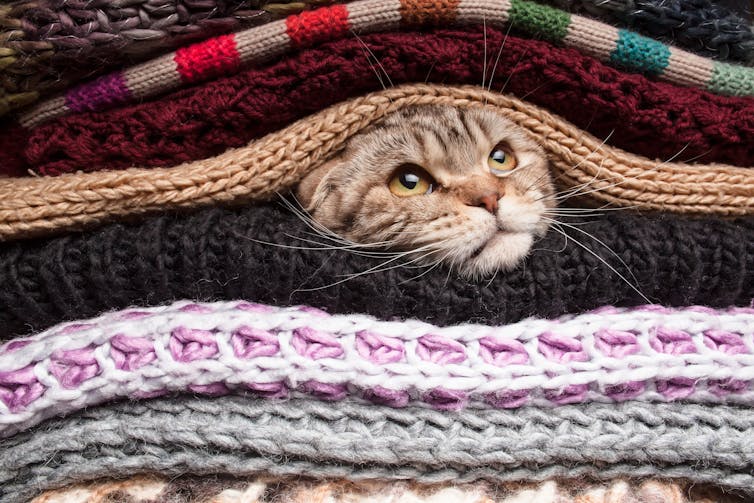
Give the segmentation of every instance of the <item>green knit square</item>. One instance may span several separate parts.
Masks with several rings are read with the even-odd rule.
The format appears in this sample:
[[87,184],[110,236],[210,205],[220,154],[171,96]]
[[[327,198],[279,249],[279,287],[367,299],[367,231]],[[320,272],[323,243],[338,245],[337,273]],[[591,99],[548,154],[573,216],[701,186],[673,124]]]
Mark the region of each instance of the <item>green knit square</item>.
[[515,28],[521,29],[550,41],[559,42],[566,36],[568,27],[570,23],[570,14],[564,11],[556,9],[546,6],[523,0],[511,0],[510,21]]
[[616,47],[611,54],[610,59],[612,63],[648,74],[657,75],[661,74],[668,65],[670,50],[665,44],[649,38],[641,36],[626,30],[619,30],[619,38]]
[[754,68],[734,65],[719,62],[715,62],[713,68],[712,75],[707,88],[712,92],[721,94],[739,96],[749,96],[754,95]]

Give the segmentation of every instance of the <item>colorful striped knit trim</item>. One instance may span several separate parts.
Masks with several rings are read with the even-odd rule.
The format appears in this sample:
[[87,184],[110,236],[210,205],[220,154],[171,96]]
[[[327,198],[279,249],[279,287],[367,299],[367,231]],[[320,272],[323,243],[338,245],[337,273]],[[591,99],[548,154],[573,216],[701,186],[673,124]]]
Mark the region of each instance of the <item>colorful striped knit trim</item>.
[[[14,109],[32,102],[51,91],[64,89],[82,79],[88,79],[117,67],[144,61],[179,47],[243,28],[260,25],[311,8],[312,4],[323,6],[328,0],[278,0],[271,2],[263,0],[205,0],[199,1],[163,0],[15,0],[0,3],[0,116]],[[91,88],[83,85],[83,91]]]
[[709,0],[548,0],[549,3],[573,12],[584,12],[621,26],[640,31],[645,35],[664,40],[699,54],[708,55],[716,59],[724,60],[728,59],[750,62],[754,59],[754,34],[751,23],[721,3]]
[[[351,400],[335,402],[307,399],[261,400],[250,397],[179,397],[93,407],[63,419],[54,420],[0,442],[0,497],[4,503],[24,503],[43,490],[68,483],[157,472],[170,477],[188,474],[302,476],[326,479],[337,477],[353,481],[410,481],[425,483],[523,482],[527,484],[556,479],[566,483],[652,477],[698,485],[707,483],[745,496],[738,503],[751,502],[754,413],[751,408],[680,403],[652,404],[637,402],[567,405],[554,408],[527,407],[515,410],[484,409],[453,412],[414,407],[398,409]],[[533,503],[525,493],[519,503]],[[673,500],[659,499],[650,503],[668,503]],[[455,498],[441,503],[459,503]]]
[[55,177],[0,179],[0,241],[40,235],[129,215],[135,215],[181,207],[196,207],[219,203],[268,200],[289,189],[300,180],[303,174],[315,168],[340,149],[351,136],[390,113],[407,106],[437,104],[465,107],[472,106],[492,107],[529,132],[544,148],[560,183],[572,187],[586,185],[591,187],[589,197],[604,204],[674,212],[725,215],[754,215],[754,178],[749,169],[722,165],[697,165],[654,161],[610,147],[587,133],[537,107],[508,96],[475,87],[454,87],[415,85],[388,89],[333,106],[241,148],[230,150],[216,157],[169,168],[147,168],[64,175]]
[[419,403],[441,411],[489,407],[507,409],[532,405],[550,407],[574,403],[640,401],[754,405],[754,308],[714,309],[697,307],[676,310],[652,305],[631,309],[602,308],[594,312],[552,320],[531,319],[501,327],[470,325],[438,327],[417,321],[385,322],[361,315],[332,316],[310,307],[277,308],[244,302],[204,304],[180,302],[171,306],[110,313],[95,319],[62,324],[31,338],[14,340],[0,347],[0,437],[6,437],[48,418],[120,398],[148,398],[184,391],[213,396],[243,391],[269,398],[305,395],[336,402],[350,396],[393,407]]
[[74,111],[101,110],[118,103],[126,103],[129,99],[142,100],[178,86],[195,83],[235,71],[241,65],[267,61],[282,54],[288,50],[347,36],[352,32],[363,33],[395,29],[402,25],[415,25],[485,23],[496,26],[509,23],[536,36],[577,48],[601,60],[626,67],[632,71],[647,73],[675,83],[704,89],[721,94],[741,96],[754,96],[754,69],[713,61],[612,26],[525,0],[461,0],[449,3],[435,3],[407,0],[365,0],[345,5],[336,5],[297,15],[259,27],[205,41],[110,76],[103,77],[70,91],[65,95],[42,103],[20,117],[21,124],[27,128]]
[[[754,158],[754,99],[718,96],[708,92],[651,80],[641,75],[623,73],[573,49],[558,47],[544,41],[519,38],[501,29],[470,26],[463,29],[379,33],[334,41],[296,52],[262,68],[247,69],[235,75],[169,93],[157,99],[105,112],[82,113],[54,120],[30,130],[5,128],[0,134],[0,169],[10,176],[20,176],[31,171],[42,175],[122,169],[134,166],[164,167],[204,158],[240,146],[345,99],[382,89],[373,70],[375,58],[396,85],[427,80],[451,85],[480,83],[483,75],[492,89],[518,96],[557,115],[613,146],[654,159],[690,159],[699,164],[717,162],[747,167]],[[504,51],[490,65],[489,47],[500,47],[505,39]],[[201,103],[201,114],[196,111],[196,103]]]
[[341,479],[322,481],[304,478],[274,478],[270,477],[234,478],[186,476],[169,478],[155,474],[131,477],[124,480],[98,480],[91,483],[80,483],[60,489],[48,491],[35,498],[31,503],[124,503],[155,503],[159,501],[179,501],[183,503],[440,503],[693,503],[744,502],[739,498],[727,498],[708,487],[700,488],[678,482],[651,480],[639,482],[619,480],[604,484],[548,481],[542,484],[492,484],[481,482],[470,484],[455,484],[451,483],[426,485],[402,481],[371,481],[353,482]]

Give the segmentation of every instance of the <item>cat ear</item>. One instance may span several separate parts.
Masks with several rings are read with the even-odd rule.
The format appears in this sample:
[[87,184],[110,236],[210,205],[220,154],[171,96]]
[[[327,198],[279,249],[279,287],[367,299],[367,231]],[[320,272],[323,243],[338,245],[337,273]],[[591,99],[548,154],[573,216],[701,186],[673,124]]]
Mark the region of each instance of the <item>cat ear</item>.
[[337,158],[328,161],[324,164],[304,176],[295,190],[295,195],[299,203],[305,210],[310,211],[319,206],[327,196],[329,192],[328,184],[324,183],[326,176],[342,161]]

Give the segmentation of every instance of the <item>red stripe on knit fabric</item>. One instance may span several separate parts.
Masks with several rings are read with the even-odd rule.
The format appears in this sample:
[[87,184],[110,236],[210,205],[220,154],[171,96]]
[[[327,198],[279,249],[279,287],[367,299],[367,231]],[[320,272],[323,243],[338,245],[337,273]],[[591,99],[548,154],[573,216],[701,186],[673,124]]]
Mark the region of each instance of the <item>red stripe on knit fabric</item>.
[[188,83],[205,80],[216,77],[237,72],[240,62],[239,54],[236,48],[236,42],[233,34],[229,34],[210,39],[203,42],[186,47],[177,50],[174,58],[179,72],[183,81]]
[[[652,158],[696,158],[696,162],[724,162],[749,167],[754,159],[754,99],[725,97],[648,79],[638,74],[623,73],[577,51],[536,40],[506,36],[506,30],[475,26],[464,29],[385,33],[361,36],[394,84],[421,82],[478,85],[485,70],[485,52],[506,43],[492,77],[489,65],[486,70],[493,89],[521,97],[563,117],[611,145]],[[293,53],[266,66],[247,68],[237,75],[203,83],[150,100],[104,112],[87,112],[57,119],[34,128],[24,136],[7,127],[0,127],[0,173],[18,173],[30,168],[39,174],[54,175],[81,170],[122,169],[132,166],[170,166],[215,155],[231,147],[237,147],[347,98],[383,89],[360,41],[350,35],[338,40]]]
[[330,7],[304,12],[298,15],[289,16],[286,21],[288,35],[295,46],[307,46],[316,43],[335,39],[347,32],[349,28],[348,11],[345,5],[335,5]]

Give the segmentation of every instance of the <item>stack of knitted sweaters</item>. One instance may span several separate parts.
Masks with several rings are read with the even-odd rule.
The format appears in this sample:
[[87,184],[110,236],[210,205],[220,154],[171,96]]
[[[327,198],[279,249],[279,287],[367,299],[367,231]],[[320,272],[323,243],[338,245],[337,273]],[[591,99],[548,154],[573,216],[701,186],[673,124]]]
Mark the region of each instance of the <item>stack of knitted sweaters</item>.
[[[754,34],[744,18],[707,0],[578,1],[476,0],[371,0],[269,4],[255,0],[15,0],[0,6],[0,489],[1,502],[452,502],[560,503],[743,502],[754,499],[754,92]],[[380,260],[333,246],[313,246],[309,227],[278,198],[370,124],[403,107],[432,104],[494,108],[539,139],[562,188],[582,196],[572,203],[598,209],[541,238],[520,268],[476,283],[443,270],[380,267]]]

